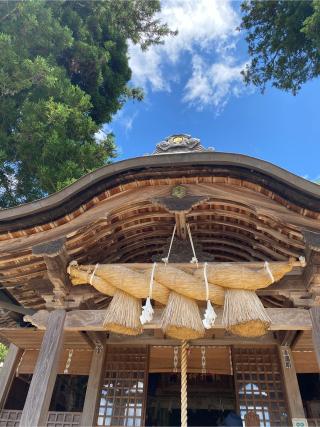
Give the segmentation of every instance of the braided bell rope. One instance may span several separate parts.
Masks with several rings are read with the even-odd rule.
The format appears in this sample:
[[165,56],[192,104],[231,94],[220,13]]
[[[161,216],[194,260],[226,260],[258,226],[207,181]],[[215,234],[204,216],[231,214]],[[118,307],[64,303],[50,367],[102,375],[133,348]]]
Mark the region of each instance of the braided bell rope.
[[183,339],[181,347],[181,427],[187,427],[187,364],[188,348],[189,346],[187,341]]

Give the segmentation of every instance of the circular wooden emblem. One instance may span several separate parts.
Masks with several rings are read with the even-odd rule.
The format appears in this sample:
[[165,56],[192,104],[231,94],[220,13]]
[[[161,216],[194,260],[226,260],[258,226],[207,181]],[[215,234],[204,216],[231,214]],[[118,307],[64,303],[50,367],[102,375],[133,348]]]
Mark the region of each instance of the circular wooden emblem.
[[181,198],[185,197],[187,193],[187,189],[184,186],[178,185],[174,187],[173,186],[171,193],[172,196],[180,199]]
[[187,138],[185,138],[182,136],[175,136],[177,137],[173,137],[171,140],[174,144],[178,144],[182,142],[182,141]]

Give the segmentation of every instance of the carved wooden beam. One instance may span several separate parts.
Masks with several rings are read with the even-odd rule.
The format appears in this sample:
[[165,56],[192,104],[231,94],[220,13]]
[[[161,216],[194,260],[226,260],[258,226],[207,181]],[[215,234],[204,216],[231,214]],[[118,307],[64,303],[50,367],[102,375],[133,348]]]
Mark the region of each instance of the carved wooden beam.
[[[267,308],[266,310],[271,319],[271,325],[270,330],[274,331],[279,330],[311,330],[311,318],[308,310],[295,308]],[[105,331],[103,324],[106,314],[106,310],[74,310],[67,313],[64,327],[65,331]],[[50,312],[46,310],[41,310],[31,316],[24,316],[24,320],[31,323],[41,330],[45,330]],[[155,309],[154,317],[152,322],[144,325],[144,329],[161,329],[161,321],[162,309]],[[217,315],[216,321],[212,329],[224,329],[222,322],[223,309],[216,309]]]
[[30,308],[26,308],[22,306],[4,301],[3,302],[0,298],[0,308],[17,313],[25,315],[29,314],[30,315],[34,314],[35,312],[35,310]]
[[259,289],[256,293],[260,296],[271,295],[276,295],[274,296],[281,295],[290,298],[291,293],[297,292],[301,293],[306,294],[308,290],[307,291],[306,285],[301,274],[290,275],[289,273],[277,282],[263,289]]
[[[247,338],[235,336],[226,336],[222,338],[205,338],[194,340],[190,340],[189,343],[190,347],[195,346],[216,346],[239,345],[251,346],[254,345],[275,345],[279,344],[271,332],[261,337],[253,338]],[[177,346],[181,345],[181,340],[172,339],[168,337],[164,338],[151,336],[146,336],[145,334],[138,336],[128,336],[117,334],[111,334],[107,340],[107,344],[118,345],[139,345],[172,346]]]
[[171,188],[171,194],[166,196],[158,197],[154,197],[150,199],[151,202],[159,205],[171,213],[182,212],[186,213],[190,211],[194,207],[207,200],[208,200],[209,196],[207,195],[197,195],[191,194],[187,186],[181,185],[177,185]]
[[160,206],[167,210],[169,213],[173,213],[175,215],[175,219],[177,230],[177,235],[180,239],[185,240],[187,239],[186,214],[194,207],[208,199],[208,196],[202,195],[201,196],[189,194],[187,187],[182,185],[177,185],[171,188],[171,194],[163,197],[153,198],[149,201]]
[[43,257],[46,264],[48,277],[53,286],[54,301],[53,301],[55,306],[64,306],[64,302],[71,286],[70,280],[67,274],[67,267],[69,259],[65,245],[66,237],[62,238],[32,247],[32,254],[35,256]]

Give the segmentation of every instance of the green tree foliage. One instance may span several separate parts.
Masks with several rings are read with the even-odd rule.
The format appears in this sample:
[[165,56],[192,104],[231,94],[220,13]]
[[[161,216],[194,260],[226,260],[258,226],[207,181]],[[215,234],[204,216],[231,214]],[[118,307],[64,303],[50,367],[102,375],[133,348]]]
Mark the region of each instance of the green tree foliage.
[[297,94],[303,83],[318,76],[320,72],[320,0],[303,0],[287,1],[280,0],[258,1],[245,0],[241,6],[243,14],[240,29],[247,31],[246,39],[251,60],[243,72],[245,81],[260,87],[263,93],[268,82],[277,88]]
[[6,356],[8,351],[8,349],[4,344],[0,343],[0,363],[3,362],[4,362]]
[[105,164],[116,155],[113,134],[98,140],[94,136],[103,123],[107,123],[128,99],[143,99],[141,89],[128,86],[132,74],[128,64],[128,39],[146,49],[152,44],[161,43],[166,35],[174,34],[154,16],[160,9],[159,0],[97,0],[40,0],[16,1],[0,1],[0,207],[6,207],[36,199],[61,189],[86,173]]

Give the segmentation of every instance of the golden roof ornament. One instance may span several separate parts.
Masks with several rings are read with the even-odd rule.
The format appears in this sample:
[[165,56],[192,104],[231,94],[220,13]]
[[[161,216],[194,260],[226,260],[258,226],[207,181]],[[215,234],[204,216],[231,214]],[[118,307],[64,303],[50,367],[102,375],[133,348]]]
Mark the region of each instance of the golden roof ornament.
[[191,135],[185,134],[175,134],[166,138],[162,141],[156,145],[156,151],[152,154],[167,154],[178,153],[199,152],[212,151],[212,149],[206,149],[200,144],[200,139],[191,137]]

